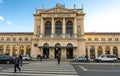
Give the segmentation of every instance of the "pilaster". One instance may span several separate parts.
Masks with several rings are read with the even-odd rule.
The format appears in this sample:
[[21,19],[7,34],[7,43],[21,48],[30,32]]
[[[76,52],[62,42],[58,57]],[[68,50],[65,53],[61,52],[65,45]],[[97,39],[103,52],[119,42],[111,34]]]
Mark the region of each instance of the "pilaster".
[[3,53],[6,53],[6,46],[4,46],[4,50]]

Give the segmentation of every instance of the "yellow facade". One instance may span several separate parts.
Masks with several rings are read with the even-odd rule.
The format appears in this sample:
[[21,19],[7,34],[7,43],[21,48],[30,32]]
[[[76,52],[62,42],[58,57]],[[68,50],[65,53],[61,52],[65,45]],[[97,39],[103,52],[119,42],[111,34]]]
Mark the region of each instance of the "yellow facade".
[[76,9],[75,5],[73,9],[70,9],[66,8],[60,4],[55,4],[57,5],[53,8],[47,10],[43,8],[44,9],[36,9],[36,11],[34,15],[33,13],[34,19],[34,32],[21,32],[23,33],[17,32],[6,32],[8,33],[2,32],[0,34],[0,53],[8,53],[9,55],[24,54],[29,54],[33,57],[35,57],[39,54],[43,55],[43,57],[47,58],[52,59],[56,58],[57,54],[60,54],[62,59],[67,59],[72,58],[75,56],[83,56],[87,55],[91,58],[95,58],[102,54],[116,54],[119,58],[120,56],[120,54],[119,49],[120,49],[119,45],[119,41],[120,33],[97,33],[99,32],[94,33],[88,32],[90,33],[84,33],[84,18],[85,14],[83,10],[83,8],[77,9]]

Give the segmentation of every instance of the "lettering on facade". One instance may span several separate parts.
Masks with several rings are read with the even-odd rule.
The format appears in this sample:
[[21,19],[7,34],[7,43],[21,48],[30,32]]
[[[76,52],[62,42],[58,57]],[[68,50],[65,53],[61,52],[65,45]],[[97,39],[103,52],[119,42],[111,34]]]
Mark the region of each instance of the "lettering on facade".
[[47,14],[42,17],[71,17],[71,15],[69,14]]

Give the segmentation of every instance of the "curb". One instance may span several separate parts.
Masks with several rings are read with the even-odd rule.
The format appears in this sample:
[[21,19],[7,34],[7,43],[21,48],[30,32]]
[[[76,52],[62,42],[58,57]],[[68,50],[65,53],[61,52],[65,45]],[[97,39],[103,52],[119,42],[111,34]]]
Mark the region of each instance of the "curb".
[[81,62],[83,63],[79,62],[69,62],[73,65],[116,65],[120,66],[120,63],[87,63]]

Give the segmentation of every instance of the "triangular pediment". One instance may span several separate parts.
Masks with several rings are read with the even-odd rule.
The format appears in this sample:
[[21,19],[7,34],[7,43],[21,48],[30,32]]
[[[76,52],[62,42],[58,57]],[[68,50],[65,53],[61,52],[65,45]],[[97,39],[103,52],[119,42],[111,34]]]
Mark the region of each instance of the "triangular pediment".
[[60,4],[56,5],[56,7],[49,9],[44,11],[44,13],[77,13],[74,11],[66,8],[62,5],[58,5]]

